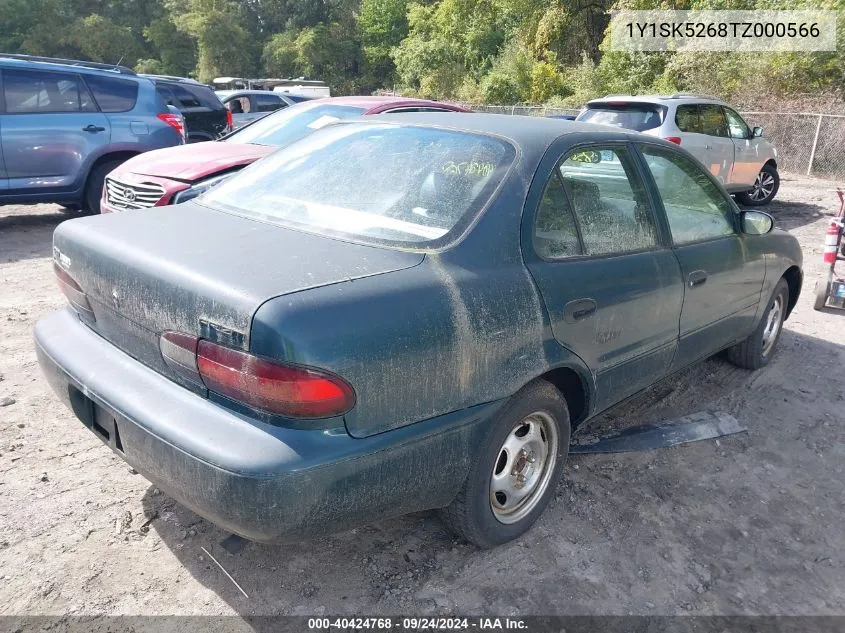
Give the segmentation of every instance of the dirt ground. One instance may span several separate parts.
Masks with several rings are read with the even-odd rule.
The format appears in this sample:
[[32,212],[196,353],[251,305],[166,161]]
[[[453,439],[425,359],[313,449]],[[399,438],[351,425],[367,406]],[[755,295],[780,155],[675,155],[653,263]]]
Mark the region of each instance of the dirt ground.
[[[257,614],[629,614],[845,614],[845,313],[812,311],[812,286],[820,271],[825,220],[838,206],[831,182],[789,177],[769,211],[801,240],[805,259],[805,289],[783,335],[777,355],[767,368],[752,374],[715,358],[665,381],[593,422],[591,430],[657,421],[708,409],[725,410],[748,425],[748,433],[648,453],[571,457],[553,503],[538,524],[522,539],[491,551],[479,551],[450,537],[432,512],[416,514],[329,537],[285,546],[250,545],[233,556],[219,546],[226,534],[173,502],[119,460],[59,403],[40,374],[33,349],[32,330],[38,317],[64,304],[51,272],[51,232],[65,217],[55,206],[0,207],[0,470],[0,614],[232,614],[246,616]],[[249,596],[245,598],[201,548],[215,556]]]

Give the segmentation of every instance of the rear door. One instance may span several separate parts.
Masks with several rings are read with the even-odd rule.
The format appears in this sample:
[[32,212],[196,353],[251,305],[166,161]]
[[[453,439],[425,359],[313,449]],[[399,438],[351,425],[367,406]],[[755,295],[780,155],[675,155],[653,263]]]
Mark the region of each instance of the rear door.
[[529,243],[523,249],[526,262],[541,292],[556,340],[582,359],[596,377],[598,399],[596,406],[599,411],[652,384],[667,372],[676,349],[683,292],[679,266],[655,220],[655,215],[631,150],[624,142],[584,146],[561,157],[552,148],[544,159],[529,196],[529,207],[536,205],[533,216],[526,214],[531,222]]
[[692,154],[723,184],[729,184],[734,158],[734,146],[728,135],[726,122],[721,107],[713,104],[683,104],[678,106],[676,113],[676,124],[679,130],[684,133],[681,138],[681,146]]
[[80,186],[87,170],[92,155],[96,156],[110,141],[110,124],[106,116],[99,112],[85,84],[77,74],[25,69],[4,69],[3,74],[3,93],[5,104],[5,113],[0,131],[9,188],[18,191],[54,189],[63,190]]
[[680,319],[680,338],[673,368],[679,368],[713,354],[734,342],[744,339],[753,330],[765,272],[765,259],[758,240],[749,239],[738,231],[735,207],[729,196],[717,186],[695,162],[676,149],[643,143],[638,145],[648,172],[652,177],[669,226],[675,254],[680,265],[684,283],[683,308]]

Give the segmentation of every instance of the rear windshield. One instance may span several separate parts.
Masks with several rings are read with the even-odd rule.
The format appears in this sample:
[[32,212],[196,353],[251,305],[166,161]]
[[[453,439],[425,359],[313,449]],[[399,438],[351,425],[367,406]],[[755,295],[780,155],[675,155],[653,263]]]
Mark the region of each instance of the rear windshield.
[[390,246],[436,248],[449,243],[466,228],[489,199],[512,163],[515,152],[512,146],[496,138],[456,131],[385,124],[348,123],[330,126],[252,165],[198,199],[201,204],[249,218],[315,233]]
[[637,131],[645,131],[659,127],[663,122],[667,110],[664,106],[640,103],[630,103],[614,104],[603,103],[599,104],[588,105],[586,110],[579,114],[577,118],[578,121],[616,126]]
[[302,138],[322,127],[345,118],[351,118],[363,114],[364,108],[350,106],[330,105],[311,102],[294,105],[275,114],[265,117],[227,137],[225,140],[234,143],[247,143],[274,146],[284,146]]
[[203,107],[214,110],[223,110],[225,107],[215,93],[205,85],[192,84],[187,82],[179,84],[158,82],[155,87],[168,105],[173,105],[180,109],[199,108]]

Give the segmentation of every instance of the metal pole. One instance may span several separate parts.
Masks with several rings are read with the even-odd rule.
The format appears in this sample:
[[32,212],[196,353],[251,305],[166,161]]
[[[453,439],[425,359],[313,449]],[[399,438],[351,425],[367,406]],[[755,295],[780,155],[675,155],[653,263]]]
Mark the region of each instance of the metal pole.
[[812,167],[816,150],[822,122],[823,115],[819,113],[819,116],[815,132],[814,139],[809,160],[808,164],[807,173],[808,177],[811,173]]

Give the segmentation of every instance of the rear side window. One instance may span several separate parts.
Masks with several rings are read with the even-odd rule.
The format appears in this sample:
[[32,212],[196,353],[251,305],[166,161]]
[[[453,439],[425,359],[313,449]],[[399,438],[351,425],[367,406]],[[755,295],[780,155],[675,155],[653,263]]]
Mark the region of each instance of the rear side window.
[[269,95],[256,95],[253,97],[256,103],[258,113],[259,112],[271,112],[286,106],[288,104],[284,103],[279,97],[267,94]]
[[657,128],[663,123],[667,107],[655,104],[638,103],[602,103],[590,105],[577,117],[577,121],[616,126],[637,131],[644,131]]
[[713,136],[728,137],[727,124],[722,107],[714,104],[688,104],[679,106],[676,113],[676,125],[682,132],[698,133]]
[[703,133],[700,123],[698,105],[681,105],[677,107],[676,118],[676,124],[679,130],[683,132],[696,133]]
[[138,95],[138,84],[133,81],[109,77],[95,76],[86,76],[85,80],[102,112],[113,113],[131,111],[135,106]]
[[53,113],[90,111],[94,109],[86,88],[81,83],[78,76],[74,74],[20,70],[3,70],[3,87],[7,113]]
[[[186,83],[173,86],[174,91],[179,99],[186,102],[196,102],[198,106],[208,108],[214,110],[223,110],[224,106],[212,89],[206,86],[196,84]],[[193,105],[185,107],[198,107]]]

